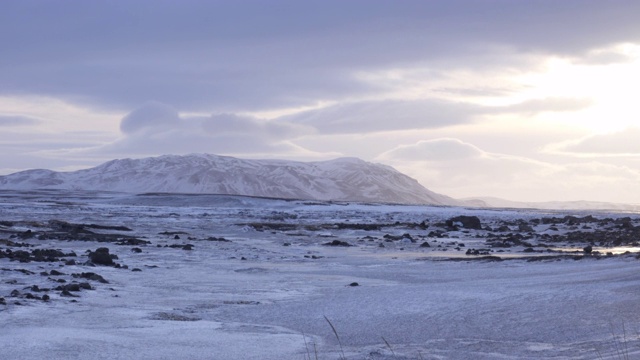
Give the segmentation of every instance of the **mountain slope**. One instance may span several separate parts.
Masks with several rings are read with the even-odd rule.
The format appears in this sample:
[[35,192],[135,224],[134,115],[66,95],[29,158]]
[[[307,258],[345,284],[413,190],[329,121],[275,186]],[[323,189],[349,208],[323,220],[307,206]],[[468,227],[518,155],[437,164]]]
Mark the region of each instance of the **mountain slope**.
[[622,211],[638,212],[640,209],[640,204],[629,204],[591,201],[558,201],[536,202],[525,202],[513,201],[492,197],[479,197],[473,198],[460,199],[459,201],[463,202],[465,206],[471,207],[488,208],[507,208],[530,209],[559,210],[572,210],[576,211],[585,210],[599,210]]
[[224,194],[298,199],[446,205],[460,205],[458,201],[426,189],[415,180],[385,165],[375,164],[354,158],[346,158],[317,162],[299,162],[279,160],[249,160],[205,154],[193,154],[185,156],[168,155],[150,158],[113,160],[93,168],[71,172],[56,172],[48,170],[29,170],[0,177],[0,189],[23,190],[44,189],[91,190],[118,191],[134,193],[155,192]]

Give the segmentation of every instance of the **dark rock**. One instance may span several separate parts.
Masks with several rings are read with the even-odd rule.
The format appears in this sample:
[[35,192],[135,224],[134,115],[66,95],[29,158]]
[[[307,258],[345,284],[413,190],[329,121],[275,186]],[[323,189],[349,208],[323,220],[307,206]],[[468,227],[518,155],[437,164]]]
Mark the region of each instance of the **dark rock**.
[[93,289],[89,283],[87,282],[83,282],[78,284],[81,289],[89,290],[93,290]]
[[11,254],[10,258],[13,260],[17,260],[21,262],[29,262],[31,259],[31,254],[27,251],[19,250],[9,253]]
[[402,235],[402,239],[403,238],[410,240],[413,243],[417,242],[416,241],[409,233],[406,233]]
[[89,257],[92,263],[99,265],[104,265],[109,266],[114,265],[114,263],[113,259],[109,253],[109,249],[105,247],[101,247],[103,248],[99,248],[94,252],[90,252]]
[[450,219],[446,221],[446,226],[453,227],[457,225],[458,222],[462,227],[468,229],[482,230],[482,225],[479,218],[476,216],[468,216],[462,215]]
[[589,254],[592,253],[593,248],[590,245],[585,247],[584,246],[583,250],[585,254]]
[[438,231],[430,231],[427,236],[431,238],[440,238],[447,237],[447,234],[440,230],[436,230]]
[[195,247],[191,244],[187,244],[183,246],[182,249],[185,250],[193,250],[193,247]]
[[104,279],[101,275],[91,272],[84,272],[82,273],[73,274],[71,275],[75,278],[82,278],[94,281],[97,281],[101,283],[109,283],[108,281]]
[[77,283],[71,283],[61,287],[62,290],[64,290],[72,292],[79,292],[81,289],[79,284]]
[[58,276],[65,275],[65,274],[54,269],[55,270],[52,270],[48,273],[52,276]]
[[349,284],[349,286],[354,287],[359,286],[359,283],[355,282],[353,282]]
[[348,247],[353,246],[347,242],[338,240],[333,240],[333,241],[326,243],[322,244],[325,246],[337,246]]
[[519,229],[517,229],[521,232],[534,232],[534,231],[533,227],[527,224],[524,224],[522,223],[518,225]]
[[119,241],[115,242],[116,245],[127,245],[131,246],[144,245],[151,244],[151,242],[149,241],[139,239],[135,238],[127,238]]
[[175,240],[179,240],[180,238],[180,236],[176,234],[174,237]]
[[62,290],[60,294],[60,296],[65,297],[80,297],[77,295],[75,295],[70,292],[67,290]]
[[44,301],[45,301],[45,302],[50,300],[50,296],[46,294],[44,294],[41,299]]
[[32,275],[36,273],[31,271],[30,271],[26,269],[16,269],[13,271],[17,271],[22,273],[26,275]]
[[465,254],[468,255],[488,255],[490,254],[490,250],[488,249],[475,249],[471,248],[467,250]]
[[62,251],[54,249],[36,249],[32,251],[32,255],[35,257],[47,258],[54,259],[67,256],[62,252]]
[[135,272],[141,272],[142,270],[138,268],[134,268],[130,271]]
[[131,249],[132,252],[137,253],[141,253],[142,251],[143,250],[137,247],[135,247]]
[[426,247],[430,247],[430,244],[426,241],[425,241],[419,246],[424,248]]
[[25,232],[18,234],[18,237],[21,239],[27,239],[32,238],[36,235],[30,230],[26,230]]
[[83,225],[83,227],[103,230],[107,230],[126,231],[131,231],[133,230],[129,228],[124,226],[110,226],[93,224],[89,224],[87,225]]
[[69,259],[71,260],[67,260],[65,263],[65,265],[76,265],[76,261],[73,259]]
[[226,239],[223,237],[209,237],[205,240],[211,241],[224,242],[231,242],[231,240]]

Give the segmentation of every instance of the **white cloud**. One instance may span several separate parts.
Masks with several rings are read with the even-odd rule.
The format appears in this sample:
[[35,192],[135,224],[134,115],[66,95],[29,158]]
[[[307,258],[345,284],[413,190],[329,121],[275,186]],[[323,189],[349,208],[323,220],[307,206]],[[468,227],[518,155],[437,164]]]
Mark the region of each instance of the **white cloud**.
[[[40,5],[38,13],[22,2],[0,2],[0,34],[7,34],[5,47],[15,49],[0,56],[0,150],[5,168],[33,167],[69,168],[81,163],[89,166],[110,158],[203,152],[250,157],[314,158],[336,156],[356,156],[370,160],[376,156],[421,179],[429,187],[455,196],[492,193],[513,198],[551,191],[570,181],[580,185],[585,180],[627,183],[635,174],[623,170],[638,168],[638,132],[601,136],[593,134],[637,125],[636,106],[640,68],[640,27],[637,17],[640,2],[587,0],[545,1],[534,7],[519,1],[480,2],[471,0],[390,2],[373,0],[364,2],[286,2],[287,9],[258,1],[249,6],[236,1],[205,2],[197,1],[152,3],[131,1],[122,6],[90,2],[80,4],[66,1]],[[601,167],[615,175],[584,174],[585,161],[606,157],[612,168]],[[100,24],[88,28],[86,18],[99,19]],[[593,191],[583,184],[583,197],[591,198]],[[149,99],[159,100],[130,111]],[[568,185],[561,197],[575,191]]]
[[41,123],[42,120],[31,117],[20,115],[0,115],[0,127],[24,126],[30,126],[35,125]]
[[100,145],[86,147],[80,146],[40,152],[42,156],[61,159],[66,158],[84,159],[93,157],[102,161],[117,157],[138,157],[170,154],[209,153],[226,155],[267,157],[312,158],[325,157],[333,152],[329,151],[321,153],[310,151],[289,141],[301,135],[312,133],[313,129],[301,125],[293,124],[280,120],[267,120],[229,114],[218,114],[210,116],[181,116],[175,108],[158,102],[148,102],[122,118],[121,124],[122,134],[116,139]]
[[441,139],[423,140],[411,145],[401,145],[380,155],[379,159],[385,160],[416,161],[444,161],[459,160],[482,157],[485,153],[473,145],[461,141],[457,139],[449,138],[439,138]]
[[553,97],[548,97],[544,98],[535,98],[526,100],[515,104],[505,106],[490,108],[497,113],[518,113],[530,115],[535,115],[544,112],[573,112],[582,110],[587,108],[593,104],[593,100],[588,98]]
[[120,128],[123,133],[130,134],[146,129],[161,128],[159,127],[174,128],[179,127],[181,120],[178,111],[174,108],[158,102],[149,102],[134,110],[123,118],[120,123]]
[[213,136],[228,135],[245,135],[250,134],[274,140],[276,139],[289,140],[304,135],[312,134],[316,131],[311,127],[279,120],[272,120],[260,119],[253,117],[226,113],[224,114],[215,114],[208,118],[202,118],[202,126],[205,131]]
[[432,128],[449,126],[473,121],[473,116],[481,112],[481,108],[472,104],[458,103],[429,99],[419,100],[376,100],[353,102],[347,102],[315,110],[306,111],[296,114],[281,117],[280,119],[287,122],[312,127],[322,134],[357,134],[386,131]]
[[570,140],[557,144],[553,144],[546,147],[546,151],[553,153],[558,153],[566,155],[583,156],[640,156],[640,128],[636,127],[631,127],[624,130],[611,133],[591,135],[577,140]]

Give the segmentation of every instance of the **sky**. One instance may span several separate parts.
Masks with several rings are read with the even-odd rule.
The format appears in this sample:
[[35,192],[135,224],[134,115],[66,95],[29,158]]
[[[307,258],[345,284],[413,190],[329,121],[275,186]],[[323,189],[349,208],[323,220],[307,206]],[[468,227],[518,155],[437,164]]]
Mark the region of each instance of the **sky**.
[[640,20],[640,1],[592,0],[488,0],[406,1],[353,0],[258,1],[134,0],[120,1],[2,0],[0,10],[0,175],[35,168],[69,171],[91,167],[115,158],[136,158],[169,154],[209,153],[243,158],[318,161],[347,156],[389,165],[413,177],[430,190],[458,198],[487,196],[519,201],[570,201],[577,200],[640,203]]

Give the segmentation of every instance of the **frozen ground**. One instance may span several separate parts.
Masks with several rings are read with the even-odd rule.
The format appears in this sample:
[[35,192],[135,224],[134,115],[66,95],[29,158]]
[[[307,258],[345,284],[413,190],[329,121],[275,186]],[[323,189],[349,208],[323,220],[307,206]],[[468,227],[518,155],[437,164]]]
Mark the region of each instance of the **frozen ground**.
[[[480,210],[410,206],[314,203],[221,196],[152,195],[136,196],[114,194],[1,192],[0,197],[0,304],[0,358],[5,359],[410,359],[619,359],[640,357],[639,328],[640,260],[636,259],[636,237],[640,223],[635,214],[579,213]],[[115,266],[92,266],[89,259],[103,246],[116,256]],[[451,219],[461,215],[478,217],[483,228],[473,229]],[[37,250],[59,250],[64,256],[36,257]],[[105,283],[81,274],[95,273],[109,282]],[[341,346],[326,319],[330,319],[340,338]],[[64,286],[89,283],[79,290]],[[479,255],[466,255],[469,249],[479,250]]]

